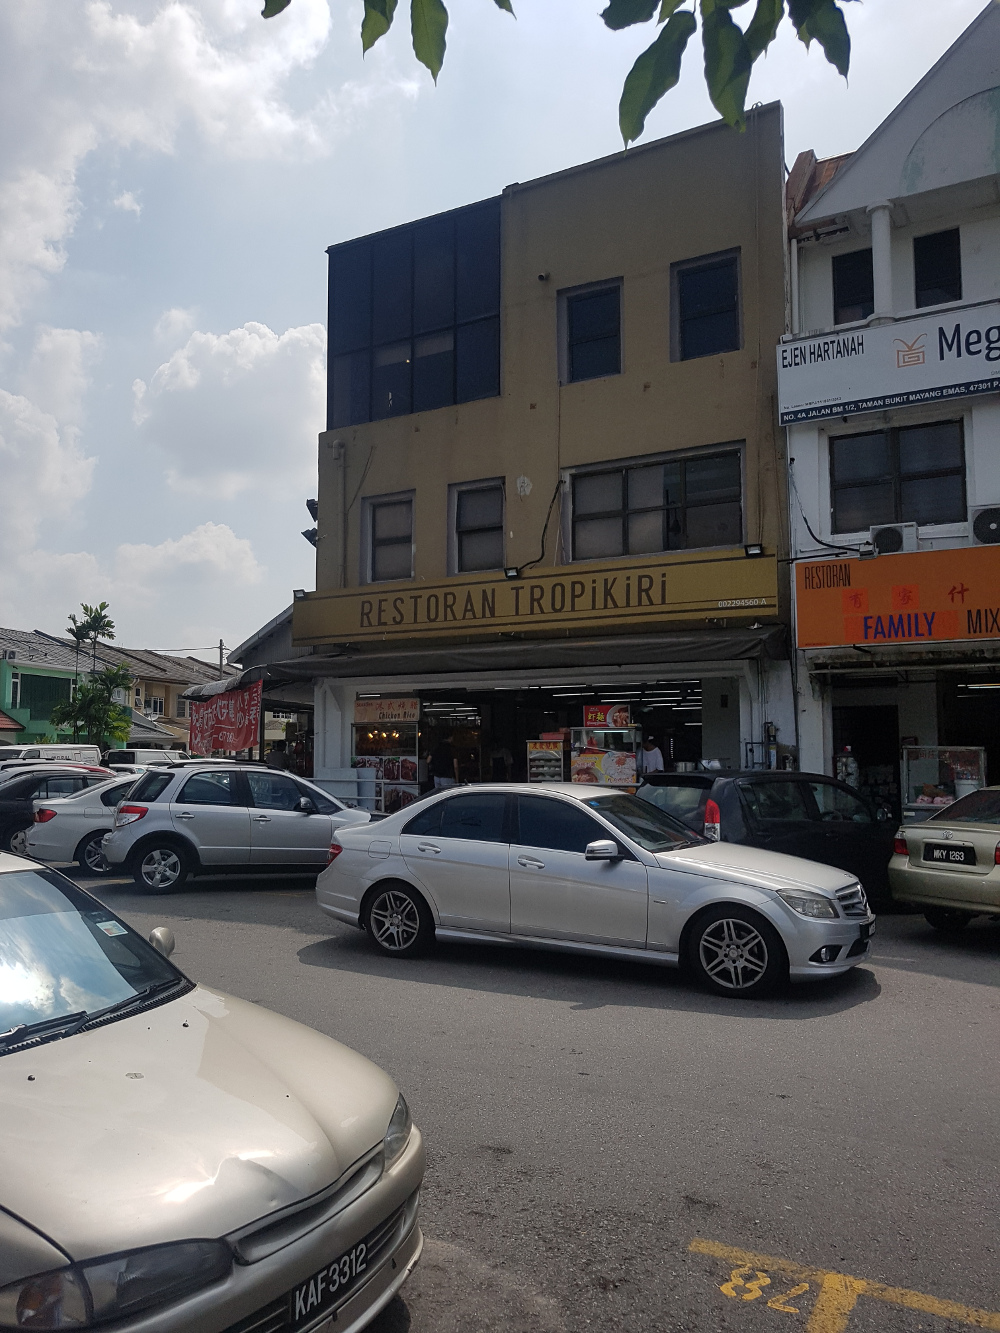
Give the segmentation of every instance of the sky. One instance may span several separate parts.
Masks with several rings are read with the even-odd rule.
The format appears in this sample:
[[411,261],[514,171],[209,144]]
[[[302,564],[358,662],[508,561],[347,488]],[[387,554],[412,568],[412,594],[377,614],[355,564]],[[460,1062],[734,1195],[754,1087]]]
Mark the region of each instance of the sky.
[[[109,601],[121,645],[177,651],[236,645],[289,604],[292,588],[314,588],[314,550],[300,534],[312,524],[303,502],[316,494],[317,437],[324,417],[326,246],[498,193],[505,187],[621,150],[616,110],[623,78],[655,32],[650,24],[613,34],[598,19],[602,0],[515,0],[516,22],[489,0],[451,0],[447,57],[437,85],[411,55],[405,2],[392,32],[362,59],[359,0],[297,0],[273,21],[260,19],[261,0],[4,0],[0,10],[0,504],[0,625],[60,633],[81,602]],[[850,80],[841,79],[814,46],[807,52],[788,24],[753,74],[748,102],[784,102],[787,164],[805,147],[825,156],[856,148],[983,8],[983,0],[859,0],[845,5],[853,46]],[[679,84],[649,116],[642,143],[715,119],[693,47]]]

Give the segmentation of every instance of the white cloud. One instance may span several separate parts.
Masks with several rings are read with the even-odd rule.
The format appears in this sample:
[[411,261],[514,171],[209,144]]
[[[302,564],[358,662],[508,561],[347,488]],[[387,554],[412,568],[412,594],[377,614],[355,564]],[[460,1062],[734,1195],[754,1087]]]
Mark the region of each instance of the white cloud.
[[3,520],[0,524],[0,578],[9,574],[12,562],[30,551],[42,535],[67,515],[90,488],[96,460],[85,456],[79,446],[75,430],[62,430],[55,417],[22,395],[14,395],[0,388],[0,474],[3,478],[5,498]]
[[147,383],[135,382],[135,419],[147,441],[157,446],[163,456],[168,483],[175,492],[203,496],[210,493],[226,501],[257,486],[273,496],[301,493],[315,478],[317,433],[323,428],[325,408],[325,330],[318,324],[289,329],[279,335],[261,323],[250,323],[222,335],[197,331],[156,370]]
[[131,191],[124,191],[113,200],[113,207],[128,212],[133,212],[137,218],[141,216],[142,206]]
[[167,345],[174,344],[186,337],[195,327],[198,312],[197,307],[183,308],[175,307],[165,311],[156,322],[153,332],[157,341]]
[[42,410],[57,420],[64,432],[78,430],[82,419],[84,399],[90,383],[89,368],[103,353],[103,339],[93,332],[71,329],[43,328],[37,337],[27,364],[20,377],[22,393]]

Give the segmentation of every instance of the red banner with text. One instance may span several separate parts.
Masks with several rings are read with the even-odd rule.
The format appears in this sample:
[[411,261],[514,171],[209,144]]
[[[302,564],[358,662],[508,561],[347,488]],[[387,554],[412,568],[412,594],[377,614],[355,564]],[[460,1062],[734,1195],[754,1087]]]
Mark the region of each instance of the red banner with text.
[[262,681],[242,689],[223,692],[206,701],[191,701],[189,752],[209,757],[214,751],[237,751],[251,748],[259,743],[260,724],[262,703]]

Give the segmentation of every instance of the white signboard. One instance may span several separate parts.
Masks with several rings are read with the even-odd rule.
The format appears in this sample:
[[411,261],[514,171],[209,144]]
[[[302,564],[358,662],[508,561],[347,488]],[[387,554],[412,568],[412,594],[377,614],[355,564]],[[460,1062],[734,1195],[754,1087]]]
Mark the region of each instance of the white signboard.
[[974,394],[1000,392],[1000,302],[988,302],[924,318],[915,318],[874,327],[796,339],[779,345],[777,352],[780,420],[782,424],[882,410],[924,402],[937,402]]

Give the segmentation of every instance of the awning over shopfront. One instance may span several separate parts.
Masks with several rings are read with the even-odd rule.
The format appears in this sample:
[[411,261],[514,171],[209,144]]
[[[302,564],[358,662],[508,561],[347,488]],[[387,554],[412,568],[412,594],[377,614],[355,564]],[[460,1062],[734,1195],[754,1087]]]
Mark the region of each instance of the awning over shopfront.
[[[769,626],[641,635],[535,640],[481,644],[444,644],[434,647],[401,645],[392,649],[346,647],[337,653],[319,654],[272,664],[268,669],[273,678],[297,679],[374,677],[545,668],[574,668],[645,663],[664,664],[755,659],[781,660],[787,657],[787,642],[784,626]],[[255,668],[230,682],[219,682],[219,688],[232,688],[245,677],[263,668]],[[208,697],[189,692],[188,697]]]
[[284,664],[255,665],[226,678],[200,685],[191,686],[181,697],[190,700],[208,700],[220,693],[243,689],[259,681],[263,683],[264,698],[263,703],[265,710],[310,711],[313,706],[311,687],[297,682],[311,678],[316,672],[308,672],[301,676],[288,674],[281,669]]

